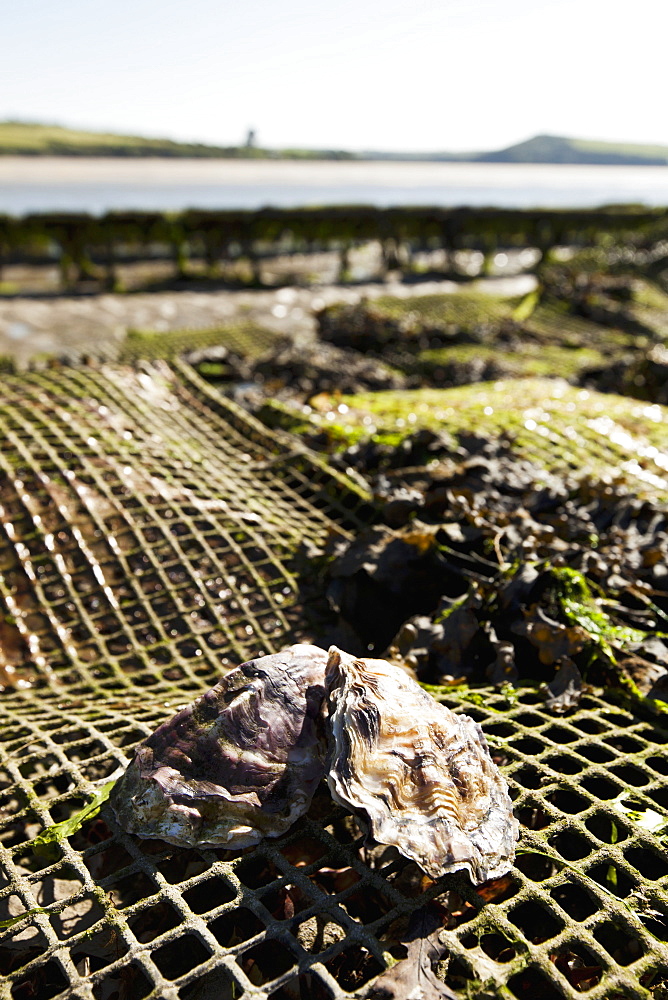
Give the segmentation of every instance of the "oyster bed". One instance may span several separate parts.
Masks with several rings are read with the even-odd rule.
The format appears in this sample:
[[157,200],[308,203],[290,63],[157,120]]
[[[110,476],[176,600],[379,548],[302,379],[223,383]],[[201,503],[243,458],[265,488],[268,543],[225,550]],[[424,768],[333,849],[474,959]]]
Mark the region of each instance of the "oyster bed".
[[[138,368],[56,368],[3,379],[0,584],[3,709],[0,719],[0,969],[12,998],[197,997],[345,998],[378,995],[479,996],[659,1000],[667,984],[668,892],[664,685],[666,415],[656,382],[636,383],[636,398],[611,397],[571,372],[572,384],[528,378],[446,388],[409,382],[428,378],[394,356],[362,357],[345,399],[304,360],[296,393],[287,384],[294,358],[285,360],[286,388],[256,380],[249,403],[271,429],[218,392],[243,393],[233,377],[209,389],[189,365],[138,364]],[[381,656],[422,680],[431,697],[480,724],[509,789],[520,828],[520,849],[512,871],[475,887],[462,872],[433,880],[392,847],[367,843],[357,819],[319,783],[307,813],[282,835],[245,848],[181,847],[123,832],[109,807],[92,809],[135,747],[237,663],[295,642],[333,643],[357,656]],[[619,291],[617,323],[636,324],[638,375],[660,372],[661,299],[650,303],[644,278]],[[217,362],[234,375],[240,340]],[[548,304],[534,325],[554,323],[555,310]],[[609,332],[601,310],[585,325]]]

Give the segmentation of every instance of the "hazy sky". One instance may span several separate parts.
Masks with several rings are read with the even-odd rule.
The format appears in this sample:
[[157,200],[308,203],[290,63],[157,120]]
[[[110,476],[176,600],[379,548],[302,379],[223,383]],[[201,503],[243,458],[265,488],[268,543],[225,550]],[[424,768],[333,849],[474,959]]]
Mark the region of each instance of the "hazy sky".
[[497,148],[539,133],[668,144],[668,117],[665,113],[667,0],[339,0],[325,5],[303,0],[1,0],[0,118],[52,121],[83,127],[228,144],[241,143],[252,126],[261,145],[363,149],[462,150]]

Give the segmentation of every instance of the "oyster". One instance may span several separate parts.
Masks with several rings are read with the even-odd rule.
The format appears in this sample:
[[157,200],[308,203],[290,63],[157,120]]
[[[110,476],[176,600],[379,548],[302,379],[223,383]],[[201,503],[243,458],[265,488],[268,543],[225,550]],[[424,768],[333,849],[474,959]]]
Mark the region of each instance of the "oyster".
[[334,647],[330,648],[326,679],[328,695],[331,754],[328,782],[334,800],[368,819],[371,835],[380,844],[393,845],[434,878],[459,869],[467,869],[476,884],[506,873],[512,865],[518,830],[506,784],[492,760],[482,730],[471,718],[453,713],[426,693],[398,667],[378,659],[358,659]]
[[110,800],[121,827],[144,838],[158,838],[179,846],[215,846],[235,849],[253,845],[265,837],[277,837],[286,831],[308,808],[315,790],[324,773],[324,749],[318,733],[318,720],[325,694],[324,682],[327,653],[316,646],[294,645],[283,651],[246,662],[222,678],[218,684],[157,729],[136,750],[134,760],[113,789]]

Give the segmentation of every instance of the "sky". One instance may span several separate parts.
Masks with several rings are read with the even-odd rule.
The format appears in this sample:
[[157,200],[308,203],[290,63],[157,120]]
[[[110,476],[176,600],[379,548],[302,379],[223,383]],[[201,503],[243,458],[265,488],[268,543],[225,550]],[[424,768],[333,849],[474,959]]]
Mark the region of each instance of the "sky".
[[308,0],[112,0],[0,0],[0,118],[60,123],[76,127],[228,145],[242,144],[251,128],[262,146],[365,150],[470,151],[500,148],[539,133],[668,145],[668,117],[664,112],[667,12],[666,0],[332,0],[327,5]]

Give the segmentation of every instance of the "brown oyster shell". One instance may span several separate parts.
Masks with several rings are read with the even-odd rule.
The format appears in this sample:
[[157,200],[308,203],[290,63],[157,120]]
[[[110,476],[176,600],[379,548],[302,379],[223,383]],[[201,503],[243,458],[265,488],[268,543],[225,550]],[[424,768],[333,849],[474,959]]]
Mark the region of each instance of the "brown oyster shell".
[[506,873],[512,865],[518,830],[506,784],[492,760],[481,727],[467,716],[457,715],[434,700],[398,667],[378,659],[358,659],[332,646],[327,667],[331,760],[327,778],[332,796],[338,803],[367,818],[371,836],[380,844],[393,845],[434,878],[465,868],[477,884]]
[[295,645],[283,651],[246,662],[223,677],[218,684],[157,729],[136,750],[134,760],[114,788],[109,800],[122,828],[141,837],[161,839],[178,846],[212,846],[236,849],[256,844],[265,837],[278,837],[307,811],[314,792],[324,773],[324,748],[318,735],[318,720],[325,694],[324,681],[327,654],[317,646]]

